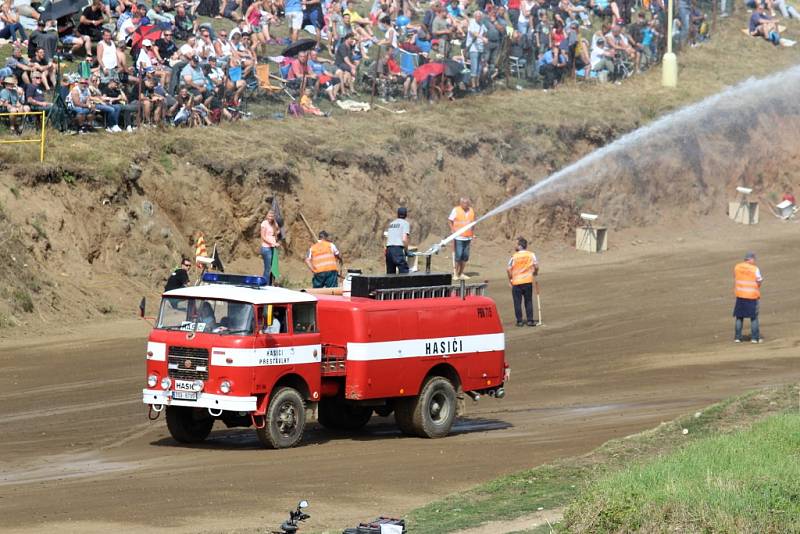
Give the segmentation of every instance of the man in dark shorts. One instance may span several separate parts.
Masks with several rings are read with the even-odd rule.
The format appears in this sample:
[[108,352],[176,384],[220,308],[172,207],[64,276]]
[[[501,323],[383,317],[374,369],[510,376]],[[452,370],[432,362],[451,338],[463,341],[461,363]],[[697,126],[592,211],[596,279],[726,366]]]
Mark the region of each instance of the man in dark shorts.
[[409,269],[406,258],[408,248],[410,232],[410,225],[407,220],[407,207],[399,207],[397,211],[397,218],[390,223],[386,232],[387,240],[385,261],[387,269],[387,274],[408,273]]
[[737,264],[734,269],[735,286],[734,287],[736,299],[733,315],[735,319],[735,343],[740,343],[742,339],[743,320],[749,317],[751,328],[751,343],[761,343],[758,315],[759,311],[760,289],[763,280],[760,270],[755,264],[756,255],[752,252],[747,252],[743,261]]

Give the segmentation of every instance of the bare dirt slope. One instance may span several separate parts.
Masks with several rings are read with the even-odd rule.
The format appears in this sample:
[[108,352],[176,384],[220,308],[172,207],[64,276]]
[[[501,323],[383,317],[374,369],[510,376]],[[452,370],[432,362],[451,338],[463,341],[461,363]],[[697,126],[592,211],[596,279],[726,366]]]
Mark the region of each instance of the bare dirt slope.
[[[216,129],[144,131],[128,135],[50,136],[46,164],[33,164],[33,154],[14,145],[0,147],[0,247],[4,268],[0,272],[0,338],[44,324],[51,328],[81,320],[129,316],[141,294],[155,295],[182,254],[192,254],[192,235],[202,230],[235,270],[259,271],[257,228],[273,196],[279,199],[288,223],[284,284],[307,284],[307,274],[299,261],[312,240],[300,218],[301,211],[315,228],[331,231],[352,266],[376,267],[380,259],[383,228],[400,203],[410,206],[415,241],[428,244],[445,235],[447,213],[460,195],[471,195],[480,214],[578,158],[655,118],[751,76],[768,74],[796,63],[800,49],[775,50],[738,32],[741,21],[733,20],[720,27],[719,40],[681,55],[681,87],[673,92],[660,87],[658,71],[629,80],[623,85],[568,85],[553,93],[505,91],[439,106],[412,105],[404,116],[380,112],[322,120],[275,121],[262,120]],[[479,236],[504,248],[520,232],[549,247],[562,248],[572,239],[577,214],[582,210],[598,211],[612,228],[638,227],[721,212],[735,184],[753,185],[759,198],[770,201],[797,182],[798,101],[791,86],[765,94],[757,107],[739,108],[734,101],[711,119],[663,134],[604,164],[606,179],[502,215],[481,225]]]
[[[167,525],[181,532],[247,530],[278,524],[284,510],[302,497],[312,501],[312,529],[331,530],[380,514],[400,514],[412,507],[486,479],[563,456],[587,451],[610,438],[627,435],[751,387],[798,380],[796,314],[800,299],[795,290],[797,224],[773,221],[752,228],[735,226],[723,217],[712,217],[690,234],[668,228],[622,232],[616,239],[638,244],[599,257],[566,252],[544,255],[542,277],[546,327],[515,328],[511,322],[509,291],[497,277],[496,252],[479,247],[475,267],[492,276],[492,289],[508,331],[508,357],[514,371],[505,401],[482,400],[445,440],[402,438],[390,419],[374,419],[362,434],[337,435],[312,427],[302,447],[280,451],[261,450],[251,430],[216,430],[208,442],[198,447],[178,446],[167,434],[163,421],[147,422],[138,394],[143,382],[143,323],[109,323],[59,339],[48,336],[5,344],[0,351],[0,418],[5,432],[0,444],[0,480],[5,530],[30,532],[52,527],[62,531],[147,531]],[[767,344],[732,344],[731,265],[748,248],[756,248],[766,279],[761,320]]]

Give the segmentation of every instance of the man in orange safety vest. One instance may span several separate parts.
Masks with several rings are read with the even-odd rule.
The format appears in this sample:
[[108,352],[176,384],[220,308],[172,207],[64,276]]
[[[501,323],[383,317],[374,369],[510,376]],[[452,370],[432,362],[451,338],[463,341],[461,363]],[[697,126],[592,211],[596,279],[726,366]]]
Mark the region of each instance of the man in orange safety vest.
[[312,287],[317,288],[334,288],[338,286],[338,271],[339,265],[342,261],[341,254],[335,245],[329,241],[329,234],[324,230],[319,233],[319,239],[309,250],[305,259],[306,264],[313,274],[312,283]]
[[507,272],[512,291],[512,295],[516,320],[516,326],[520,327],[525,325],[522,318],[522,304],[524,303],[528,326],[535,326],[533,318],[533,305],[532,300],[534,276],[538,275],[539,267],[535,254],[527,249],[528,244],[525,238],[520,237],[517,241],[515,252],[508,263]]
[[751,329],[751,343],[762,343],[760,333],[758,316],[760,296],[760,289],[763,280],[760,270],[755,264],[756,255],[752,252],[747,252],[743,261],[734,266],[734,289],[736,301],[733,313],[735,320],[735,342],[739,344],[742,340],[743,319],[749,317]]
[[[471,241],[475,235],[471,227],[454,238],[454,258],[455,266],[454,279],[469,279],[463,272],[466,264],[469,259]],[[475,221],[475,211],[471,207],[470,199],[466,197],[461,197],[458,205],[453,208],[448,218],[451,234],[472,223]]]

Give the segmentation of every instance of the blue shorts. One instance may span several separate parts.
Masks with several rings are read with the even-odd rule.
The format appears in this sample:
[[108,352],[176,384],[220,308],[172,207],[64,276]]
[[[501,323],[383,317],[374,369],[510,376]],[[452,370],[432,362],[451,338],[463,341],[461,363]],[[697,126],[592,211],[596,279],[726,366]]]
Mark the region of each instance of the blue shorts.
[[455,259],[456,262],[466,262],[469,260],[471,240],[464,240],[454,239]]
[[74,113],[78,115],[87,115],[91,113],[91,110],[87,108],[81,107],[77,107],[77,106],[71,108]]

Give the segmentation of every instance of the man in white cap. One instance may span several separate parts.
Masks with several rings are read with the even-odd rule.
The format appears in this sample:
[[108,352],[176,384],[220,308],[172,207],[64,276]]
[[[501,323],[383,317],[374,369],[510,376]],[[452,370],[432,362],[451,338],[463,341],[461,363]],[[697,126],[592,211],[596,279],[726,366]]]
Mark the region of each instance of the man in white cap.
[[735,343],[740,343],[742,339],[743,319],[749,317],[751,329],[751,343],[762,343],[759,327],[758,311],[760,296],[760,289],[763,279],[760,270],[755,263],[756,255],[752,252],[747,252],[743,261],[734,266],[734,274],[735,284],[734,288],[736,299],[733,315],[735,319]]
[[[30,111],[30,107],[24,104],[24,93],[21,88],[17,85],[17,79],[13,76],[8,76],[3,79],[3,87],[0,91],[0,112],[18,113]],[[18,136],[21,132],[21,127],[17,125],[22,119],[18,116],[12,115],[10,118],[11,127]]]

